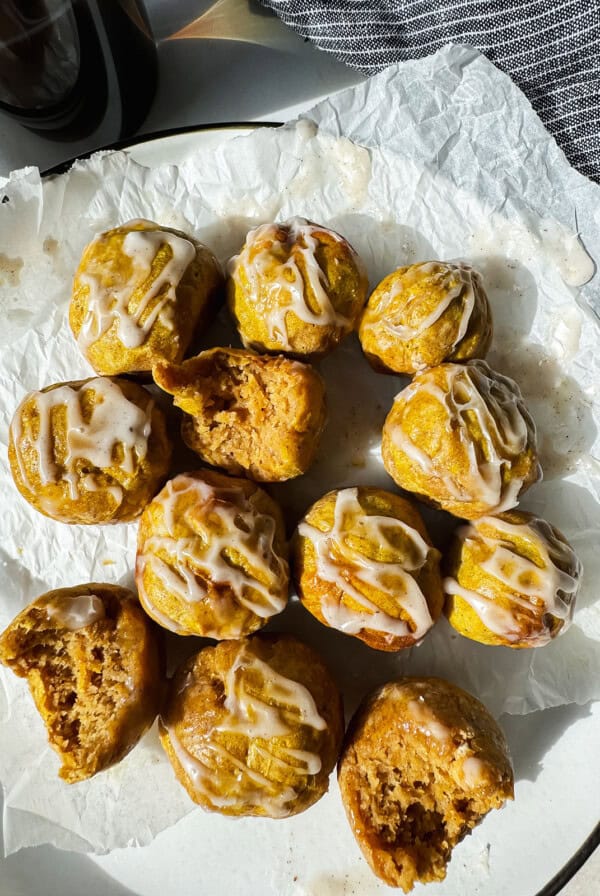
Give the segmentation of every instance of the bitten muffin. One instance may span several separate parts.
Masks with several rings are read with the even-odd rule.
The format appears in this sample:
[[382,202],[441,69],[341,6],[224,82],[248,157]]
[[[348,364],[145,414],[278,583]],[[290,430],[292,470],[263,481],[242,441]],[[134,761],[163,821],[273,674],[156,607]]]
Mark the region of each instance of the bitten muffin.
[[255,480],[270,482],[286,480],[306,472],[315,458],[321,434],[326,421],[325,387],[322,378],[311,366],[282,357],[259,356],[243,349],[214,348],[186,361],[182,365],[158,364],[152,372],[156,383],[175,398],[175,405],[185,412],[181,435],[185,443],[205,461],[230,473],[246,475]]
[[69,783],[85,780],[121,760],[135,745],[154,720],[162,697],[162,652],[155,627],[141,609],[134,594],[127,589],[111,585],[91,583],[47,592],[35,600],[18,615],[0,636],[0,661],[20,677],[27,679],[35,704],[47,728],[49,741],[62,762],[58,775]]
[[279,507],[262,489],[252,482],[209,471],[182,474],[171,480],[147,507],[140,520],[136,569],[136,581],[141,603],[150,616],[162,626],[181,635],[195,635],[220,639],[242,637],[256,630],[285,608],[288,596],[289,574],[284,524]]
[[446,361],[460,361],[486,357],[492,337],[492,319],[488,300],[479,274],[467,264],[431,261],[400,268],[389,275],[376,287],[370,297],[360,323],[359,335],[363,350],[371,365],[378,371],[411,374]]
[[358,487],[330,492],[316,502],[299,524],[293,543],[293,568],[299,596],[305,607],[320,621],[347,634],[356,636],[372,647],[380,650],[393,651],[412,646],[424,637],[441,613],[443,596],[439,567],[439,553],[432,545],[418,511],[405,499],[378,488]]
[[525,406],[519,389],[514,381],[493,371],[484,361],[473,361],[464,365],[447,363],[417,374],[412,383],[397,396],[384,424],[382,440],[382,455],[385,468],[399,486],[429,502],[459,517],[470,519],[511,509],[526,490],[541,477],[534,423]]
[[338,768],[340,792],[351,828],[363,853],[374,873],[388,885],[410,891],[416,882],[442,881],[453,849],[493,808],[501,808],[505,801],[513,798],[513,773],[505,738],[494,719],[477,699],[449,682],[436,678],[405,678],[387,684],[373,694],[358,710],[349,727]]
[[575,553],[561,532],[547,522],[523,511],[510,511],[497,517],[487,516],[458,529],[451,547],[446,568],[448,576],[443,582],[447,598],[445,611],[451,624],[460,634],[482,643],[524,648],[545,645],[567,629],[571,622],[582,571],[581,565]]
[[194,801],[206,809],[234,816],[251,815],[281,819],[305,810],[327,792],[329,776],[338,758],[343,732],[343,714],[340,694],[325,665],[316,652],[291,635],[256,635],[246,640],[222,642],[189,658],[175,674],[159,727],[161,740],[179,781]]
[[74,279],[69,316],[70,326],[82,352],[97,373],[105,375],[150,371],[158,359],[177,362],[182,359],[194,336],[209,323],[222,297],[224,278],[216,258],[208,248],[182,232],[144,220],[133,220],[99,235],[85,248]]
[[167,434],[165,417],[146,390],[131,381],[107,378],[92,378],[84,381],[54,384],[40,391],[29,393],[15,412],[10,426],[8,455],[13,479],[21,495],[38,511],[60,522],[89,524],[125,521],[136,518],[159,488],[168,471],[171,454],[171,444]]
[[367,296],[368,280],[362,264],[355,251],[342,236],[323,226],[296,217],[284,222],[263,225],[249,232],[240,254],[231,259],[228,268],[227,294],[229,307],[234,318],[244,345],[259,351],[291,353],[298,356],[322,356],[334,349],[356,326]]

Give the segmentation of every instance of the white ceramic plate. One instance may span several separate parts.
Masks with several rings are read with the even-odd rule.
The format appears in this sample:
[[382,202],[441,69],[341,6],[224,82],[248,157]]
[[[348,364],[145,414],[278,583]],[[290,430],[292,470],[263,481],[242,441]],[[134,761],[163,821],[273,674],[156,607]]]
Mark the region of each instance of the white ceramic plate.
[[[141,896],[218,896],[352,896],[391,892],[374,878],[357,848],[344,816],[333,775],[330,792],[309,812],[289,820],[230,819],[195,811],[156,838],[149,847],[122,849],[102,857],[90,857],[43,847],[25,850],[0,862],[0,896],[59,896],[125,896],[132,893]],[[600,756],[600,705],[584,707],[572,705],[520,717],[503,717],[501,721],[512,749],[516,779],[516,800],[502,811],[493,813],[455,851],[445,883],[427,888],[417,887],[414,892],[446,896],[554,896],[600,840],[597,824],[600,801],[600,782],[594,757]],[[202,130],[149,140],[127,150],[142,164],[179,163],[198,145],[216,145],[245,131],[240,127],[227,130]]]

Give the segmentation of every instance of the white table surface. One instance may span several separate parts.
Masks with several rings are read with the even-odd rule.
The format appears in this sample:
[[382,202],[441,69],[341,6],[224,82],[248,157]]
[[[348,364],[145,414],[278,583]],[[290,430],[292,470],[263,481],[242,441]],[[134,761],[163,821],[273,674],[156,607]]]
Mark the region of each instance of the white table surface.
[[[362,76],[314,49],[274,19],[263,25],[264,38],[269,47],[223,40],[209,41],[164,41],[159,44],[159,87],[147,119],[138,132],[139,136],[162,129],[241,121],[283,121],[312,106],[318,99],[362,80]],[[44,170],[62,161],[97,148],[94,136],[75,144],[57,145],[0,117],[0,176],[25,165],[35,165]],[[600,892],[600,850],[597,850],[561,892],[561,896],[593,896]],[[158,39],[169,33],[173,26],[173,11],[161,0],[147,0],[147,7]],[[0,896],[43,896],[29,888],[25,877],[18,881],[10,873],[5,877],[0,858]],[[225,0],[233,9],[240,0]]]

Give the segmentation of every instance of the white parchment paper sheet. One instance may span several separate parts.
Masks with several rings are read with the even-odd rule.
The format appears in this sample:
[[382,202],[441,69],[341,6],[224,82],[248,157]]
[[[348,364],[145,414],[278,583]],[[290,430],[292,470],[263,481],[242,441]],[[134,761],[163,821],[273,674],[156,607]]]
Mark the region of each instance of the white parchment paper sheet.
[[[552,645],[531,652],[484,647],[456,636],[442,619],[420,647],[396,656],[378,655],[355,640],[324,629],[294,602],[273,627],[292,629],[313,642],[328,658],[344,689],[349,709],[373,686],[401,672],[441,674],[470,689],[496,713],[524,713],[569,702],[585,703],[600,696],[600,613],[594,586],[600,577],[600,346],[598,282],[592,258],[600,256],[600,188],[574,172],[514,84],[472,50],[450,46],[432,57],[393,68],[313,109],[306,119],[277,130],[263,129],[210,150],[200,148],[182,166],[141,167],[123,153],[99,154],[75,165],[68,174],[42,182],[35,168],[16,172],[0,184],[0,488],[4,500],[0,520],[0,629],[26,604],[46,589],[97,580],[131,584],[136,526],[71,527],[46,520],[19,498],[9,473],[5,447],[11,415],[26,391],[92,374],[70,334],[66,319],[71,279],[82,249],[96,232],[141,215],[191,232],[214,248],[223,261],[239,248],[248,229],[266,220],[300,214],[333,227],[349,238],[367,263],[372,285],[399,265],[431,258],[465,258],[481,270],[490,295],[496,327],[490,363],[518,380],[538,426],[545,481],[531,490],[522,504],[553,521],[570,538],[585,565],[585,582],[572,628]],[[144,842],[194,808],[174,778],[153,730],[120,765],[88,782],[67,786],[55,776],[58,765],[24,683],[0,669],[0,773],[5,795],[5,850],[46,842],[70,849],[102,851]],[[363,483],[394,487],[381,465],[378,441],[384,417],[405,380],[371,373],[354,337],[320,365],[328,384],[330,420],[317,463],[304,478],[272,489],[293,518],[330,487]],[[225,311],[208,336],[212,344],[236,341]],[[441,542],[448,529],[448,517],[426,512],[433,533]]]

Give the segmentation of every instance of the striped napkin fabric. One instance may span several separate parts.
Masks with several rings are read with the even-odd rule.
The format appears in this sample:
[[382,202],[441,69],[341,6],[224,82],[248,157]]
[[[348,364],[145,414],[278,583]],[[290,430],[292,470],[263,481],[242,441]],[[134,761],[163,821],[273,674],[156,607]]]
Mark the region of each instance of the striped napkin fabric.
[[600,181],[600,0],[260,0],[289,26],[322,50],[331,54],[348,65],[368,74],[373,74],[394,63],[428,55],[450,42],[474,46],[511,77],[523,91],[574,167],[590,178]]

